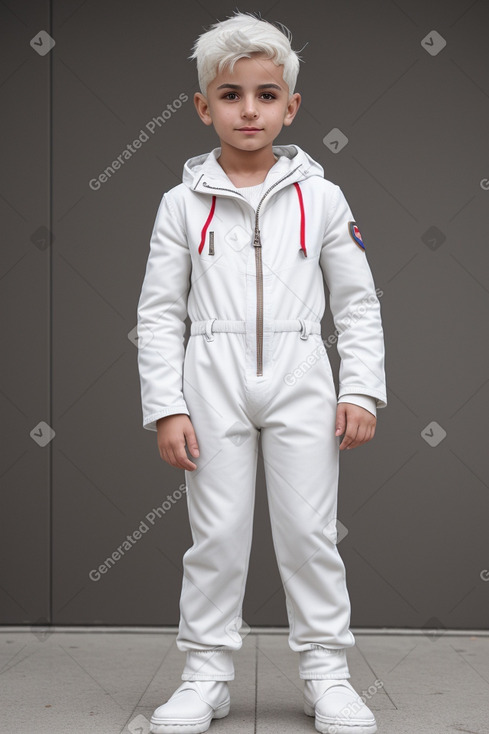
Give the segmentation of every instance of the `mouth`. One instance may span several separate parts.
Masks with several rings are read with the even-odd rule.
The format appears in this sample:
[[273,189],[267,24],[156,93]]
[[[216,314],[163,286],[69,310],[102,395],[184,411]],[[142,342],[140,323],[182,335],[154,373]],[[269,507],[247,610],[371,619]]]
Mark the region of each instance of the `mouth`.
[[262,130],[263,129],[252,127],[241,127],[243,128],[239,128],[238,131],[247,132],[257,132]]

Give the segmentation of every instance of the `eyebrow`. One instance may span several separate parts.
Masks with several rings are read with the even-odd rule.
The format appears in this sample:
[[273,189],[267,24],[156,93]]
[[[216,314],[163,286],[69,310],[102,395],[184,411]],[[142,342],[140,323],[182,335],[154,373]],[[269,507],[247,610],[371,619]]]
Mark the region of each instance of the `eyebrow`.
[[[216,88],[218,90],[224,88],[230,88],[238,90],[241,90],[242,88],[240,85],[228,83],[225,83]],[[270,83],[266,84],[261,84],[257,86],[258,89],[273,88],[277,89],[281,91],[282,89],[280,86],[274,83]]]

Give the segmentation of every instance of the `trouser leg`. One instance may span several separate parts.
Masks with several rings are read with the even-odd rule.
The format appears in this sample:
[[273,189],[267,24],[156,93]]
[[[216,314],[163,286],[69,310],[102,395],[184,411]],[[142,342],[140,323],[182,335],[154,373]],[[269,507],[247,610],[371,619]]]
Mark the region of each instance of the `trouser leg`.
[[335,437],[336,393],[327,354],[296,382],[286,377],[321,341],[312,335],[306,340],[297,339],[295,334],[287,333],[276,337],[275,353],[281,355],[274,372],[273,391],[262,424],[262,445],[273,539],[279,570],[284,586],[290,627],[289,644],[292,650],[300,653],[299,666],[300,677],[304,679],[350,678],[345,650],[356,643],[350,628],[350,602],[346,584],[345,567],[337,549],[335,536],[339,466],[339,439]]
[[180,623],[176,642],[179,649],[187,654],[182,680],[234,680],[233,651],[242,648],[242,639],[238,631],[241,624],[241,615],[251,547],[258,446],[258,431],[246,415],[241,395],[238,345],[232,341],[242,336],[237,334],[215,334],[216,341],[208,344],[200,336],[189,339],[184,367],[185,379],[185,396],[200,450],[199,457],[192,459],[197,465],[197,470],[185,472],[187,488],[187,504],[193,544],[182,557],[184,572],[180,602]]

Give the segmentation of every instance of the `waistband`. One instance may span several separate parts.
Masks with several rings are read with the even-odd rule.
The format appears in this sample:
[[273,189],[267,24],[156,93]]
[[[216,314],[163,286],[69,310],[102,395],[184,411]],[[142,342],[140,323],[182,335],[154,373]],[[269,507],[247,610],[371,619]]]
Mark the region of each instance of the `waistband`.
[[[204,334],[208,341],[213,341],[212,332],[221,332],[246,333],[246,321],[220,320],[216,317],[211,319],[199,321],[195,321],[191,323],[190,336]],[[301,332],[300,339],[307,339],[310,333],[317,334],[321,334],[321,327],[320,322],[299,318],[288,320],[275,320],[264,322],[263,328],[264,334],[268,331],[276,332],[281,331],[294,331]]]

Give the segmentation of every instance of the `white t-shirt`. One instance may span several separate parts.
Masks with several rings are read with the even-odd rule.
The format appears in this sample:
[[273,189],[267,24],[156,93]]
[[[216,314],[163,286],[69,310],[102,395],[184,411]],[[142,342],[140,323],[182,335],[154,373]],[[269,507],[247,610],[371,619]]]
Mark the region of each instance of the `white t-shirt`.
[[236,190],[245,196],[255,210],[260,200],[263,193],[264,181],[256,185],[244,187],[236,187]]

